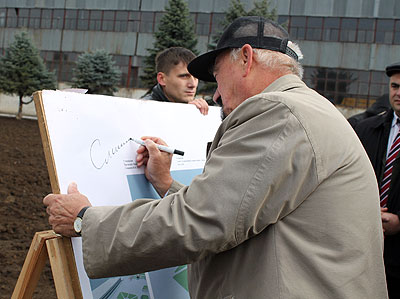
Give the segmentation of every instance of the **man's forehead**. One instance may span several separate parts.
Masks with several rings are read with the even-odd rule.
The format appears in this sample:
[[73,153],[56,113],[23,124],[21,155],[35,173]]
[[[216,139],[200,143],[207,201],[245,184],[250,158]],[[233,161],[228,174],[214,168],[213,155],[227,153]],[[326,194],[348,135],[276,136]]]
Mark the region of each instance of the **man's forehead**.
[[172,66],[170,70],[171,73],[171,71],[174,72],[185,73],[189,73],[189,71],[187,69],[187,64],[183,62],[179,62],[178,64]]
[[400,84],[400,72],[398,73],[393,74],[390,78],[390,83],[395,83]]

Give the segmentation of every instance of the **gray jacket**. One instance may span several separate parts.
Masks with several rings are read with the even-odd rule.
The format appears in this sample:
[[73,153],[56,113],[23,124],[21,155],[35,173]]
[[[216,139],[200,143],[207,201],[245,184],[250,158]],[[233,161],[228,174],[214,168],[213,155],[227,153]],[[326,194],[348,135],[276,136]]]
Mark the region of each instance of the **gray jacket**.
[[263,93],[248,99],[236,108],[222,123],[216,134],[202,174],[194,178],[189,187],[173,182],[169,195],[161,200],[140,199],[121,207],[96,207],[88,209],[83,220],[83,254],[85,269],[90,277],[125,275],[183,264],[190,264],[188,269],[190,294],[192,298],[382,298],[387,298],[382,252],[383,237],[380,216],[378,189],[372,168],[359,140],[346,120],[329,101],[310,89],[295,75],[287,75],[273,82]]

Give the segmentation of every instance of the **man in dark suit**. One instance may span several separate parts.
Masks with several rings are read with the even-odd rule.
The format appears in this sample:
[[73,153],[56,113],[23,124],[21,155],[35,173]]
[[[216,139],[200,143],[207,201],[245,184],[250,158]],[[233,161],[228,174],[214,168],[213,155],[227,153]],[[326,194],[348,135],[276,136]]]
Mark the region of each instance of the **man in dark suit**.
[[367,119],[359,123],[355,126],[355,130],[364,146],[368,154],[375,171],[380,189],[381,205],[381,214],[383,229],[385,235],[384,256],[387,279],[389,298],[400,298],[400,223],[399,219],[400,213],[400,159],[398,153],[400,150],[400,118],[400,62],[389,65],[386,69],[386,74],[390,78],[389,89],[389,98],[391,109],[384,113]]

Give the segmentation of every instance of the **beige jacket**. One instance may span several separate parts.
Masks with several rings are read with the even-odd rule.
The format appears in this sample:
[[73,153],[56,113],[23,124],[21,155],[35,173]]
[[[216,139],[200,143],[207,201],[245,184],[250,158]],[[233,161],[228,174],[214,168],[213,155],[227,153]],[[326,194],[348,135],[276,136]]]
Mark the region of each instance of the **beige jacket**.
[[83,222],[83,248],[85,269],[90,277],[99,277],[132,274],[183,264],[189,264],[189,287],[192,298],[374,298],[387,298],[382,253],[382,229],[380,215],[378,190],[373,170],[360,142],[347,121],[330,102],[308,87],[295,75],[287,75],[273,82],[263,93],[246,100],[225,119],[216,134],[202,174],[196,177],[188,187],[181,186],[175,182],[170,190],[171,194],[161,200],[140,199],[122,207],[97,207],[87,210]]

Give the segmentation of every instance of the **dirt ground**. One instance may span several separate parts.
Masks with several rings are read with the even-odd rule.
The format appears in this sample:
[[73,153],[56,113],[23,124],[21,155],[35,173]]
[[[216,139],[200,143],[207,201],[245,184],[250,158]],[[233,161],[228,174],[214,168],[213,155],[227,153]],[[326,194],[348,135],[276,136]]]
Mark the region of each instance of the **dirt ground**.
[[[0,117],[0,266],[0,298],[10,298],[14,288],[35,232],[42,231],[50,229],[47,220],[45,209],[42,203],[43,197],[51,191],[49,179],[42,147],[37,121],[24,119],[18,121],[14,118]],[[47,263],[42,273],[34,294],[33,298],[57,298],[50,268]]]

